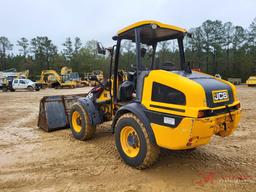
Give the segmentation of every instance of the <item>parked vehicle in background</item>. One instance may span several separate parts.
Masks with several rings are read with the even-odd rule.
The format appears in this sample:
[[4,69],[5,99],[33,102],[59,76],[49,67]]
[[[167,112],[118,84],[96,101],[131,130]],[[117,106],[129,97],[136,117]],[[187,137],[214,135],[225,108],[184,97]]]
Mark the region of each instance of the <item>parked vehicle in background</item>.
[[246,84],[249,86],[256,86],[256,76],[251,76],[246,80]]
[[70,80],[69,75],[69,74],[64,75],[60,75],[54,70],[43,70],[41,73],[40,79],[36,82],[39,84],[44,88],[46,87],[57,88],[62,88],[66,87],[73,88],[77,87],[78,82],[74,80]]
[[29,79],[17,79],[9,80],[7,78],[3,84],[3,89],[2,87],[3,92],[7,92],[8,90],[12,92],[16,91],[17,90],[22,90],[35,91],[39,91],[40,89],[39,85],[31,80]]
[[228,78],[228,81],[233,84],[236,85],[240,85],[242,81],[242,79],[240,78]]
[[95,76],[96,76],[99,81],[102,82],[103,82],[104,78],[104,76],[103,71],[99,70],[95,70],[93,71],[88,73],[84,73],[84,82],[86,82],[85,84],[89,86],[95,86],[99,85],[99,82],[94,80],[91,80],[90,77]]
[[23,79],[27,79],[29,74],[29,70],[22,71],[20,72],[16,72],[18,71],[14,68],[10,69],[4,71],[0,71],[0,89],[4,88],[3,87],[3,85],[6,78],[9,81],[11,81],[16,78]]

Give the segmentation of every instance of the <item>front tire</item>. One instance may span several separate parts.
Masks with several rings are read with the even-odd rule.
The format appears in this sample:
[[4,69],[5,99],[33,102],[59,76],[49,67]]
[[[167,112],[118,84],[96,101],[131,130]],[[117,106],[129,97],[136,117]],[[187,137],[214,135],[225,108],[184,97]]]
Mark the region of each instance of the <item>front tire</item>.
[[87,112],[79,102],[76,103],[72,105],[70,116],[70,124],[72,133],[75,138],[83,141],[88,140],[92,138],[96,130],[96,127],[90,124],[89,115]]
[[141,120],[131,113],[126,113],[119,118],[116,124],[115,131],[115,141],[117,149],[121,157],[124,161],[127,164],[138,169],[143,169],[149,167],[154,164],[157,160],[159,156],[160,151],[159,147],[151,143],[145,127]]

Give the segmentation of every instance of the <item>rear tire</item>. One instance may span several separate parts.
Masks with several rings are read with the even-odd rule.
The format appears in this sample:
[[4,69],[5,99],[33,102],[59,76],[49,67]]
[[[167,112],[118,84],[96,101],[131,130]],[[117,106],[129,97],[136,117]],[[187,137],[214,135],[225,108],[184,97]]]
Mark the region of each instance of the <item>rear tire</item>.
[[8,92],[8,88],[7,87],[3,87],[2,90],[2,92]]
[[126,113],[119,118],[116,124],[115,131],[115,141],[117,149],[121,157],[124,161],[127,164],[138,169],[142,169],[147,168],[154,164],[157,160],[159,156],[160,152],[159,147],[151,143],[145,127],[141,120],[131,113]]
[[28,86],[27,89],[30,91],[34,91],[34,88],[32,86]]
[[198,148],[195,147],[193,148],[183,150],[189,153],[194,151]]
[[89,114],[87,112],[79,102],[75,103],[74,103],[71,109],[70,118],[70,124],[72,133],[75,138],[79,140],[88,140],[92,138],[96,130],[96,126],[91,125],[89,118]]

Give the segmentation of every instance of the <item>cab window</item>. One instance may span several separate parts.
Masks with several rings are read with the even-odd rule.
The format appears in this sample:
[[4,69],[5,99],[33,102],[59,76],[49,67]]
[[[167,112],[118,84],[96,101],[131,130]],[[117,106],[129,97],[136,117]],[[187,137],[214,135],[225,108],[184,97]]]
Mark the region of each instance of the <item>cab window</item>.
[[14,83],[17,84],[18,82],[18,80],[14,80]]
[[20,80],[20,82],[19,80],[20,84],[26,84],[24,80]]
[[131,71],[136,69],[136,52],[135,45],[131,40],[127,40],[125,39],[121,41],[121,46],[119,58],[119,69],[125,70],[127,71]]
[[181,105],[186,105],[186,99],[184,93],[183,93],[180,91],[165,85],[155,82],[153,82],[152,93],[151,100],[157,102],[172,104]]
[[169,71],[181,70],[180,61],[180,56],[178,43],[177,39],[173,39],[171,40],[170,40],[158,42],[157,46],[156,55],[156,59],[155,68]]

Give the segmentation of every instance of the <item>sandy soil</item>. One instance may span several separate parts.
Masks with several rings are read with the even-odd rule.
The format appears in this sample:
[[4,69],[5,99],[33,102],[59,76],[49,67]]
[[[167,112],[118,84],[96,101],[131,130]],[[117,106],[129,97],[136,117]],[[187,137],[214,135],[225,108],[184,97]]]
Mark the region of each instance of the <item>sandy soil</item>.
[[238,91],[242,104],[243,111],[240,125],[237,131],[231,136],[226,138],[214,137],[209,145],[201,147],[191,152],[162,150],[159,161],[149,169],[140,171],[125,165],[120,158],[116,150],[110,128],[110,122],[98,127],[95,138],[86,142],[75,140],[68,129],[49,133],[44,132],[37,128],[37,122],[40,98],[45,95],[67,94],[88,92],[88,88],[81,88],[73,90],[53,90],[49,89],[38,92],[26,92],[0,93],[0,191],[100,191],[183,191],[256,191],[256,88],[249,88],[245,86],[239,86]]

